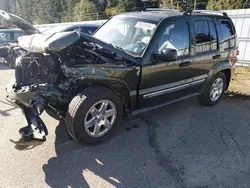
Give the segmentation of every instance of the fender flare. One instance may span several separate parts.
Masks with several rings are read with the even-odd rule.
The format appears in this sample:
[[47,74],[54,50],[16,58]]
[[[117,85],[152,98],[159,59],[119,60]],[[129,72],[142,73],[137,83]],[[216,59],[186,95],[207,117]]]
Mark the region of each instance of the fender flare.
[[228,60],[225,60],[218,62],[213,65],[208,73],[208,76],[201,90],[201,94],[205,89],[208,82],[209,83],[214,76],[220,72],[226,70],[231,70],[231,76],[233,73],[233,64]]
[[131,99],[131,97],[136,95],[137,92],[131,90],[130,86],[128,84],[125,80],[117,78],[104,76],[106,77],[89,75],[87,76],[85,76],[84,79],[81,79],[81,78],[77,80],[79,84],[78,91],[78,92],[83,89],[87,87],[96,86],[102,86],[107,87],[113,91],[123,99],[124,105],[126,105],[125,109],[126,108],[129,110],[133,109],[133,103]]

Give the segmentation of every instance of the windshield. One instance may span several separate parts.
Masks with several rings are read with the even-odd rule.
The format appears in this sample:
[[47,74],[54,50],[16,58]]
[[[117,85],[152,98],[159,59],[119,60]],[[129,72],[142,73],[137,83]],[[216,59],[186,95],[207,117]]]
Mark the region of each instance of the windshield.
[[158,23],[153,21],[144,19],[127,17],[122,17],[118,16],[120,17],[114,17],[98,30],[93,36],[98,39],[113,46],[117,48],[121,48],[121,49],[130,53],[136,56],[138,56],[142,55],[154,33],[156,29],[157,24]]

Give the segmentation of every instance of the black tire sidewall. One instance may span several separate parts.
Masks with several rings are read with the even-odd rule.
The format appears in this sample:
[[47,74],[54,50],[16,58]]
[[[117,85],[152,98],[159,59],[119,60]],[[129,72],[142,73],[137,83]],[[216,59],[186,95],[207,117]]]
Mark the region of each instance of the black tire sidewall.
[[[207,105],[208,105],[212,106],[217,104],[221,99],[226,88],[226,85],[227,83],[225,74],[221,72],[220,72],[217,74],[212,78],[207,86],[206,90],[205,91],[205,98]],[[223,91],[219,98],[215,101],[212,100],[210,96],[211,88],[215,80],[219,78],[222,78],[223,82]]]
[[[72,136],[77,140],[83,143],[92,144],[98,144],[105,141],[106,140],[117,130],[121,121],[123,114],[123,110],[121,100],[119,96],[111,90],[107,88],[98,88],[98,92],[92,93],[94,94],[89,94],[88,91],[83,91],[80,95],[85,98],[79,106],[73,119],[73,124],[67,126],[73,126]],[[117,112],[116,120],[115,121],[111,129],[106,134],[101,137],[91,137],[86,131],[84,127],[84,123],[85,117],[89,109],[93,105],[97,102],[102,100],[109,100],[113,102],[116,108]]]

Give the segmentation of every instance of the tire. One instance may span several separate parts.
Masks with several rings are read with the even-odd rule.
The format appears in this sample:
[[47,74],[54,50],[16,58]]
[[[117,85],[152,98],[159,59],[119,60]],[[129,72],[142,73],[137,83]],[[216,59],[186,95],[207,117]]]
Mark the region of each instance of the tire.
[[[123,115],[123,107],[122,102],[119,96],[111,90],[107,88],[103,87],[89,87],[82,91],[81,93],[74,97],[69,105],[67,114],[66,115],[66,123],[67,129],[71,136],[78,141],[85,144],[99,144],[109,139],[117,130],[121,122]],[[107,109],[114,109],[115,114],[107,122],[112,126],[106,126],[111,128],[109,128],[108,132],[105,124],[106,120],[104,116],[105,112],[101,113],[99,109],[99,102],[100,104],[100,109],[103,104],[108,104],[104,111],[107,112]],[[97,127],[96,122],[103,124],[99,130],[100,131],[99,136],[93,136],[99,131],[95,131],[96,127]],[[89,128],[87,128],[87,123],[94,119],[95,119],[95,124]],[[102,133],[101,130],[107,131],[106,133]],[[95,109],[93,112],[88,110]],[[97,113],[97,115],[92,115]]]
[[[205,88],[202,94],[199,95],[198,98],[199,103],[206,106],[211,106],[215,105],[221,100],[223,93],[226,89],[227,81],[225,74],[221,72],[220,72],[216,75],[210,80],[206,83]],[[215,82],[219,83],[217,82],[219,81],[223,81],[222,91],[218,90],[217,97],[215,97],[211,96],[212,88],[213,88],[213,84],[217,84]]]

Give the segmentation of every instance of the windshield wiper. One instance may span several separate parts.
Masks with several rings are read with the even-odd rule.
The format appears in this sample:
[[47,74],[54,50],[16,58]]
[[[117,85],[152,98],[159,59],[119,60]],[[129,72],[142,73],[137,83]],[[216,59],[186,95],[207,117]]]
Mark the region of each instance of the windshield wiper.
[[108,43],[109,45],[124,52],[126,52],[124,49],[111,43]]
[[108,43],[109,45],[125,53],[129,55],[131,55],[131,53],[130,53],[122,48],[122,47],[117,46],[111,43]]

